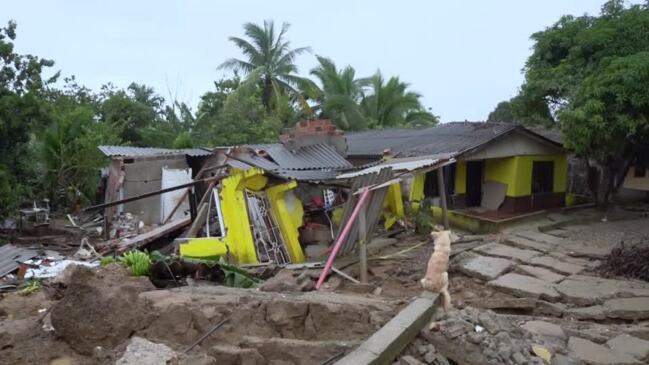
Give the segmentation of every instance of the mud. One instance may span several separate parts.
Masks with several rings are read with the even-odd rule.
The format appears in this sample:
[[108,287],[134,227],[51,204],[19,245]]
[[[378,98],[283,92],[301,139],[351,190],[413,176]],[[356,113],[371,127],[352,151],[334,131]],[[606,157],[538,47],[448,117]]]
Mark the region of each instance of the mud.
[[138,293],[155,289],[148,279],[130,277],[126,269],[119,265],[113,264],[94,271],[84,267],[79,267],[71,274],[70,281],[64,298],[53,307],[51,313],[51,320],[57,334],[74,349],[82,355],[91,355],[95,347],[113,348],[129,338],[132,333],[147,326],[150,322],[149,309],[141,302],[137,301]]

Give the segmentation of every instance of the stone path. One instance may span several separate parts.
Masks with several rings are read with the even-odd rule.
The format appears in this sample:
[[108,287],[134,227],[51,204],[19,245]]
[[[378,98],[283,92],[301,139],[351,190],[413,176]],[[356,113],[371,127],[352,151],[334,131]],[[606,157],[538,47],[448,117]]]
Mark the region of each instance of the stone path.
[[603,254],[601,246],[592,247],[554,235],[528,229],[506,235],[501,242],[492,242],[481,245],[465,252],[457,257],[456,269],[466,275],[486,282],[492,288],[522,299],[529,299],[533,301],[532,307],[538,310],[538,301],[544,301],[547,315],[570,318],[578,320],[594,320],[619,319],[628,320],[649,319],[649,283],[631,280],[621,280],[600,278],[590,271],[600,265],[594,258],[601,258]]

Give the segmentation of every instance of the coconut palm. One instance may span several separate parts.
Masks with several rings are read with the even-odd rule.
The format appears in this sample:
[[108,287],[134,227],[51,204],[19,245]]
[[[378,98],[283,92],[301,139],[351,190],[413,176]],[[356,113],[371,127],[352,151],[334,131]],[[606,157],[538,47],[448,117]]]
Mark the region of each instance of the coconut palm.
[[355,71],[350,65],[344,68],[339,70],[331,59],[324,57],[318,56],[319,66],[311,70],[311,74],[318,78],[322,87],[318,100],[322,116],[331,118],[337,126],[343,129],[350,130],[358,130],[366,128],[366,122],[364,117],[359,108],[359,104],[363,97],[363,87],[367,84],[367,79],[359,79],[355,77]]
[[284,39],[289,27],[289,23],[283,23],[278,34],[272,21],[264,21],[263,27],[257,24],[247,23],[243,26],[247,39],[236,37],[230,37],[229,40],[239,47],[245,56],[244,60],[232,58],[227,60],[220,65],[218,69],[228,69],[242,72],[249,81],[257,83],[261,88],[262,93],[261,99],[268,113],[281,102],[282,96],[287,96],[294,101],[299,97],[298,88],[309,80],[297,76],[297,68],[294,62],[296,57],[301,54],[310,51],[309,47],[290,48],[290,42]]
[[371,94],[365,96],[360,105],[360,109],[367,119],[369,128],[384,128],[395,127],[433,125],[438,123],[438,118],[424,109],[419,100],[421,95],[415,92],[407,91],[409,84],[400,81],[398,77],[391,77],[386,83],[381,73],[377,71],[378,72],[369,79],[369,87]]

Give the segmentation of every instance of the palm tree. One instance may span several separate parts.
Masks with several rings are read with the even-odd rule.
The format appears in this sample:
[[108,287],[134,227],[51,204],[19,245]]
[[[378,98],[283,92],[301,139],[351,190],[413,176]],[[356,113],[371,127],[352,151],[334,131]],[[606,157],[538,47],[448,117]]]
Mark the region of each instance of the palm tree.
[[302,53],[311,51],[308,47],[290,48],[290,44],[284,37],[289,28],[289,23],[283,23],[281,30],[277,34],[273,21],[264,21],[263,27],[252,23],[247,23],[243,26],[244,32],[248,39],[232,37],[228,39],[240,48],[246,59],[242,60],[233,58],[227,60],[220,65],[218,69],[227,69],[244,72],[248,80],[259,84],[262,92],[261,99],[266,109],[269,113],[280,101],[282,96],[286,95],[295,100],[299,95],[297,88],[309,81],[296,75],[298,69],[294,63],[296,57]]
[[322,116],[331,118],[338,127],[347,130],[358,130],[366,128],[366,122],[364,117],[359,108],[359,104],[363,97],[363,88],[367,83],[367,79],[356,79],[354,70],[351,65],[339,70],[331,59],[319,56],[317,56],[320,65],[311,70],[311,74],[318,78],[322,87],[318,99]]
[[370,95],[365,96],[360,105],[361,111],[368,120],[368,127],[373,128],[406,127],[412,127],[438,124],[438,118],[424,109],[420,102],[420,94],[407,90],[409,84],[400,81],[398,77],[391,77],[386,83],[380,71],[376,71],[378,72],[370,78],[369,83]]

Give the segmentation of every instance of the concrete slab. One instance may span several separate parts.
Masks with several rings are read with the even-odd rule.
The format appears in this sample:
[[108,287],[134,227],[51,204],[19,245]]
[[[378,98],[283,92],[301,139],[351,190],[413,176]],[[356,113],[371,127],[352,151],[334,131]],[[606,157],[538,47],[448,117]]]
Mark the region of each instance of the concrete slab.
[[554,257],[548,255],[531,258],[530,263],[533,265],[540,266],[551,270],[556,272],[560,274],[567,275],[576,274],[584,270],[584,267],[579,265],[562,261]]
[[554,302],[560,299],[560,294],[554,289],[553,285],[533,277],[512,273],[508,273],[495,280],[489,281],[487,284],[504,292],[520,297],[540,298],[552,302]]
[[610,285],[604,281],[599,283],[597,280],[583,280],[573,277],[569,277],[555,286],[555,289],[563,296],[565,300],[580,306],[588,306],[602,303],[607,299],[614,297],[618,292],[618,288]]
[[564,311],[564,316],[575,319],[582,320],[602,320],[606,319],[603,306],[597,305],[593,306],[578,308],[574,308],[568,309]]
[[606,316],[610,318],[619,318],[629,320],[645,319],[649,317],[649,297],[639,297],[637,298],[621,298],[608,300],[603,305]]
[[438,295],[430,293],[425,293],[412,302],[369,338],[356,349],[340,360],[335,364],[344,365],[363,365],[386,364],[391,363],[394,359],[419,333],[426,325],[430,319],[435,309]]
[[565,279],[564,275],[557,274],[547,269],[541,267],[528,265],[517,265],[517,270],[524,274],[532,276],[549,283],[556,283]]
[[505,242],[516,247],[524,249],[528,249],[538,251],[545,253],[551,252],[554,249],[555,245],[550,245],[546,243],[534,241],[520,236],[511,235],[506,237],[505,238]]
[[584,363],[596,365],[632,365],[641,364],[643,363],[627,354],[620,353],[590,341],[577,337],[570,337],[568,341],[568,347],[572,354]]
[[467,275],[473,277],[486,281],[494,279],[501,275],[512,267],[512,262],[506,259],[493,257],[481,256],[476,256],[460,263],[458,270]]
[[572,275],[555,286],[556,290],[568,301],[581,306],[586,306],[600,304],[609,299],[617,297],[649,297],[649,284],[641,282],[629,280],[618,280],[582,275]]
[[593,245],[586,243],[580,242],[573,243],[564,246],[564,249],[567,250],[569,255],[576,257],[582,257],[598,259],[605,259],[610,253],[613,247],[611,246],[603,246]]
[[559,245],[565,242],[565,239],[541,232],[537,230],[527,230],[525,231],[517,232],[518,237],[519,236],[533,241],[540,242],[555,246]]
[[565,333],[561,327],[555,324],[549,322],[543,321],[529,321],[520,326],[521,328],[529,332],[548,337],[557,338],[563,340],[567,337]]
[[639,360],[649,361],[649,341],[648,341],[631,336],[627,334],[622,334],[608,341],[607,340],[607,345],[613,350],[617,352],[624,353],[630,355]]
[[521,249],[505,245],[493,242],[484,245],[477,248],[473,250],[486,255],[513,259],[518,260],[524,262],[528,262],[534,257],[540,255],[536,251]]

